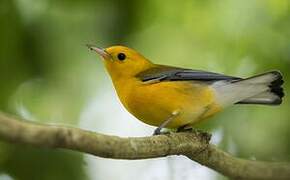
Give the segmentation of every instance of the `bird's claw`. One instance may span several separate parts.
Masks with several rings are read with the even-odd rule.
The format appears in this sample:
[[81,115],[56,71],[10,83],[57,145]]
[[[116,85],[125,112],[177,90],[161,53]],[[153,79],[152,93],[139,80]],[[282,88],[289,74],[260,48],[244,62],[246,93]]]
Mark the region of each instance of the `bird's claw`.
[[210,141],[212,135],[210,133],[197,129],[191,128],[187,128],[182,127],[178,128],[176,132],[178,133],[179,132],[183,132],[194,133],[198,135],[200,137],[208,142]]
[[154,136],[159,135],[163,135],[172,133],[169,131],[161,131],[162,128],[159,128],[159,127],[155,129],[152,135]]

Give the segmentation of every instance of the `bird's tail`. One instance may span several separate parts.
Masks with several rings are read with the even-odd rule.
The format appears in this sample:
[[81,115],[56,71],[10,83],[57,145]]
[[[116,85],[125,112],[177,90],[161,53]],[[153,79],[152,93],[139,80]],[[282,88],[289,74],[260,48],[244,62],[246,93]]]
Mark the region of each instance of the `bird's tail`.
[[245,79],[238,80],[230,82],[218,82],[212,85],[215,90],[216,90],[216,94],[217,100],[221,105],[226,106],[234,104],[255,104],[274,105],[278,105],[282,103],[282,98],[284,94],[282,86],[283,82],[281,73],[278,71],[273,71],[265,73]]

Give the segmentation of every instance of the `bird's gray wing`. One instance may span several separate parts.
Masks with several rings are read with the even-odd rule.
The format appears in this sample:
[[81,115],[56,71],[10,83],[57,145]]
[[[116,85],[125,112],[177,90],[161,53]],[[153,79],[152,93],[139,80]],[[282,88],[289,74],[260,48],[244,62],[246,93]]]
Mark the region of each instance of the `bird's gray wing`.
[[158,65],[156,66],[148,69],[136,75],[137,78],[144,82],[169,81],[189,81],[193,80],[206,82],[208,83],[212,83],[216,81],[225,80],[231,81],[240,80],[241,78],[230,76],[225,75],[216,73],[199,70],[195,70],[179,68],[168,66]]

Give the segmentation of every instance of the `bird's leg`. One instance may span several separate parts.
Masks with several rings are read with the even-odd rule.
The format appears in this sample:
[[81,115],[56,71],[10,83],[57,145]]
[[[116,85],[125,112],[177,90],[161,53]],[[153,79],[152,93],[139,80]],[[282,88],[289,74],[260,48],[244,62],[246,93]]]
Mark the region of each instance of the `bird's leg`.
[[172,112],[171,116],[162,123],[159,127],[154,130],[153,135],[159,135],[161,134],[161,130],[169,124],[179,113],[179,111],[175,111],[173,112]]

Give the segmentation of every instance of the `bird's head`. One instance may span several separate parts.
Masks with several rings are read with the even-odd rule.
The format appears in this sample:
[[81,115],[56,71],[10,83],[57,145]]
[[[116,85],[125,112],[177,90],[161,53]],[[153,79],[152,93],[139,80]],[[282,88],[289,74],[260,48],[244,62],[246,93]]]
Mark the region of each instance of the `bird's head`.
[[92,45],[88,45],[89,48],[94,51],[98,53],[101,57],[102,58],[107,70],[112,77],[112,78],[123,77],[133,77],[142,71],[152,66],[152,63],[143,56],[136,51],[127,47],[123,46],[113,46],[103,49]]

